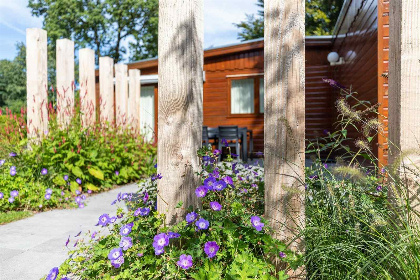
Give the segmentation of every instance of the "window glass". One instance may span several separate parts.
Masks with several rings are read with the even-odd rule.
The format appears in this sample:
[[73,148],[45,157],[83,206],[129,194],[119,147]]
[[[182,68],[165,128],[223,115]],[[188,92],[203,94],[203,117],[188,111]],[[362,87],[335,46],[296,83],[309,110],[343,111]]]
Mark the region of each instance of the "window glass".
[[259,111],[260,113],[264,113],[264,78],[260,78],[259,83]]
[[154,134],[155,116],[154,107],[155,109],[154,100],[154,86],[141,86],[140,103],[140,132],[144,135],[145,139],[149,141],[152,140]]
[[231,114],[247,114],[254,113],[254,79],[240,79],[236,80],[231,80]]

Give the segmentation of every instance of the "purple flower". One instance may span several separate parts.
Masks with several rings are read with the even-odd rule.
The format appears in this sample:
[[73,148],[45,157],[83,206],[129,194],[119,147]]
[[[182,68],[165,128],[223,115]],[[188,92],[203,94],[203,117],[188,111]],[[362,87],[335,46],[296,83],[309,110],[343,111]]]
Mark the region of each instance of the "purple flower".
[[208,189],[209,190],[213,190],[213,187],[216,182],[216,179],[213,177],[209,177],[205,179],[204,182],[204,187],[205,185]]
[[330,132],[328,131],[330,130],[324,129],[323,132],[325,135],[329,135]]
[[44,197],[47,201],[48,200],[51,198],[51,195],[49,194],[45,194]]
[[80,190],[76,190],[75,192],[77,195],[81,194]]
[[123,225],[125,226],[121,227],[120,232],[121,235],[126,236],[131,232],[132,228],[130,225]]
[[110,223],[114,223],[117,219],[117,217],[113,216],[114,217],[110,217]]
[[17,172],[16,173],[16,169],[12,169],[11,167],[9,174],[10,173],[11,176],[15,176]]
[[168,232],[168,238],[170,239],[175,238],[179,238],[181,235],[179,233],[173,232]]
[[148,201],[149,197],[149,195],[147,191],[146,191],[143,198],[143,202],[146,203]]
[[65,244],[66,248],[67,247],[70,241],[70,235],[69,235],[67,240]]
[[90,194],[92,193],[92,190],[89,190],[87,191],[89,195]]
[[1,191],[0,193],[0,199],[3,199],[4,197],[4,195]]
[[119,176],[119,171],[115,171],[115,175],[118,176]]
[[41,175],[47,175],[48,174],[48,170],[45,168],[44,167],[41,171]]
[[155,248],[155,255],[160,255],[164,253],[164,248],[163,247],[161,248]]
[[79,178],[77,178],[76,181],[80,186],[82,184],[82,180]]
[[124,251],[125,251],[132,247],[132,239],[131,237],[123,236],[121,239],[120,244],[119,242],[120,248],[121,246]]
[[264,223],[261,223],[261,218],[257,216],[252,216],[251,219],[251,223],[257,231],[261,231],[264,226]]
[[84,208],[85,207],[84,203],[79,203],[78,206],[80,208]]
[[156,234],[154,238],[153,247],[156,249],[161,249],[168,245],[169,243],[169,238],[167,234],[165,233],[161,233],[157,235]]
[[86,195],[83,194],[81,197],[82,200],[85,200],[86,199]]
[[182,256],[181,254],[179,261],[177,262],[178,266],[179,266],[184,269],[189,269],[193,264],[192,257],[191,255],[187,255],[183,254]]
[[66,182],[69,178],[69,176],[68,175],[64,175],[63,178]]
[[10,196],[14,198],[15,196],[16,198],[19,194],[20,193],[16,190],[14,190],[10,192]]
[[233,185],[233,181],[231,177],[229,176],[225,176],[223,179],[223,180],[226,184]]
[[63,277],[59,280],[71,280],[71,279],[67,277]]
[[0,166],[2,166],[5,162],[5,160],[0,160]]
[[345,89],[347,88],[336,81],[331,79],[327,79],[323,78],[323,80],[324,82],[329,84],[330,86],[335,87],[341,89]]
[[283,252],[279,252],[280,259],[281,258],[285,258],[286,256],[287,255]]
[[215,211],[220,211],[222,209],[222,205],[215,201],[211,202],[210,203],[210,208]]
[[11,197],[8,199],[9,203],[13,203],[15,199],[12,197]]
[[47,194],[51,195],[53,192],[51,188],[47,188],[46,190],[46,194]]
[[243,189],[239,192],[244,193],[248,193],[248,189],[244,189],[246,188]]
[[162,178],[162,175],[160,174],[155,174],[157,175],[153,175],[151,178],[152,181],[155,181]]
[[143,255],[143,253],[138,253],[137,255],[138,257],[142,257]]
[[198,229],[203,230],[208,229],[209,225],[209,222],[206,220],[202,218],[200,218],[196,223],[196,227],[197,225]]
[[376,188],[377,191],[382,191],[382,186],[380,185],[379,184]]
[[124,255],[123,254],[123,253],[121,248],[116,248],[112,249],[108,255],[108,259],[111,260],[115,260]]
[[12,153],[9,153],[9,157],[15,157],[18,155],[14,152],[10,152]]
[[216,254],[218,251],[220,247],[218,245],[215,241],[207,241],[204,246],[204,250],[207,255],[210,258],[212,258],[217,255]]
[[258,156],[262,156],[265,154],[263,152],[259,151],[257,151],[256,154]]
[[53,267],[55,268],[52,268],[46,278],[46,280],[55,280],[57,277],[59,273],[59,271],[58,267]]
[[82,231],[78,231],[80,232],[73,237],[77,237],[81,235],[80,234],[82,233]]
[[326,164],[324,164],[324,168],[326,168],[327,170],[328,166],[327,164]]
[[227,186],[225,181],[224,180],[220,180],[218,181],[214,184],[213,190],[214,189],[216,191],[220,191],[226,188],[226,186]]
[[94,231],[91,236],[92,240],[93,239],[96,237],[97,233],[98,232]]
[[123,193],[121,197],[122,201],[123,200],[127,199],[128,195],[128,193]]
[[99,218],[98,224],[104,227],[105,226],[107,226],[110,221],[110,218],[108,214],[102,214]]
[[144,208],[140,208],[140,216],[147,216],[150,212],[150,208],[146,207]]
[[213,155],[216,156],[220,155],[221,153],[221,151],[217,149],[216,148],[213,152]]
[[201,186],[197,188],[196,188],[195,192],[197,197],[205,197],[207,193],[208,190],[207,189],[205,186]]
[[226,139],[222,139],[221,143],[224,144],[225,147],[228,147],[228,143]]
[[78,195],[75,199],[75,202],[78,204],[80,204],[82,200],[81,199]]
[[[139,208],[135,210],[133,214],[133,215],[137,217],[138,216],[140,215],[141,209],[142,208]],[[116,202],[115,200],[114,202]]]
[[116,204],[117,200],[115,200],[110,204],[112,205]]
[[202,158],[204,162],[207,162],[211,160],[211,157],[209,156],[203,156],[203,158]]
[[116,268],[119,268],[124,262],[124,258],[125,257],[121,256],[119,258],[115,260],[111,260],[111,264]]
[[186,221],[189,223],[191,223],[196,220],[198,216],[195,212],[190,212],[192,213],[188,213],[186,216]]

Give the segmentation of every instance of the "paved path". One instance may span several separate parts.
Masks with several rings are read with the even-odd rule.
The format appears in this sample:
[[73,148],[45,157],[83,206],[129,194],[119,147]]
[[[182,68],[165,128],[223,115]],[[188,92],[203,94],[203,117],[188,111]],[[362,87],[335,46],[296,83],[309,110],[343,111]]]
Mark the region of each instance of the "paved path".
[[40,213],[26,219],[4,225],[0,225],[0,280],[38,280],[49,272],[52,267],[59,266],[67,257],[67,250],[64,245],[69,235],[72,237],[69,245],[73,246],[75,240],[74,236],[80,231],[85,232],[90,229],[94,229],[100,215],[106,213],[114,215],[117,209],[116,205],[110,205],[119,192],[134,192],[138,190],[137,185],[132,184],[87,198],[87,207],[80,209],[56,210]]

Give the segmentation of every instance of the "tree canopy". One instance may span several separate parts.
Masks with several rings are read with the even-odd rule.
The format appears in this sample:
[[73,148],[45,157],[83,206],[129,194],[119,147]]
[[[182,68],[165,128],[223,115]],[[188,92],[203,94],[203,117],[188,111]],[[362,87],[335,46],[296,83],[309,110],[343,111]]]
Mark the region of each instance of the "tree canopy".
[[54,48],[56,39],[67,38],[74,40],[77,47],[89,47],[95,50],[96,60],[101,56],[110,56],[117,62],[123,61],[124,56],[129,51],[128,61],[157,56],[157,50],[158,0],[146,0],[142,1],[136,0],[29,0],[28,6],[32,11],[32,15],[43,18],[43,27],[48,33],[49,44]]
[[[342,7],[344,0],[305,0],[305,19],[306,35],[327,35],[332,34],[334,27]],[[264,37],[264,0],[258,0],[257,5],[261,8],[258,12],[258,16],[246,14],[247,20],[239,23],[234,23],[235,26],[239,28],[238,38],[243,41]]]

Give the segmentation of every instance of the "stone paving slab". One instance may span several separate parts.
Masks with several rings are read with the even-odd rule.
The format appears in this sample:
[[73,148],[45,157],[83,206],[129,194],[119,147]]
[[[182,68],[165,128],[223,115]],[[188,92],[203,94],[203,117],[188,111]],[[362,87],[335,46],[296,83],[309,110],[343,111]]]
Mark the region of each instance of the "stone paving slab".
[[103,193],[88,197],[86,208],[76,209],[54,210],[37,214],[31,217],[4,225],[0,225],[0,280],[37,280],[46,275],[50,269],[61,264],[68,257],[67,250],[64,245],[69,235],[72,237],[69,246],[73,246],[77,238],[73,237],[80,231],[85,232],[89,230],[94,230],[99,216],[104,213],[115,215],[117,209],[116,205],[111,206],[111,203],[116,197],[119,192],[136,192],[139,187],[135,184],[131,184]]

